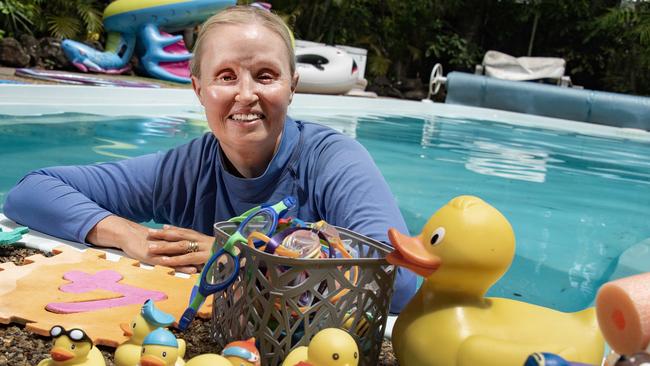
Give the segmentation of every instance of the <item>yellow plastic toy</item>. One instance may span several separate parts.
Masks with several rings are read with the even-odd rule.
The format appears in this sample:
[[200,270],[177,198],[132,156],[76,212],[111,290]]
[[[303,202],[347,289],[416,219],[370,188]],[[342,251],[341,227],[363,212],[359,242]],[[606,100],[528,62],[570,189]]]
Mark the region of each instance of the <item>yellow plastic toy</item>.
[[359,361],[359,352],[357,344],[353,337],[347,332],[341,329],[335,328],[327,328],[320,331],[314,335],[308,347],[304,346],[299,347],[290,352],[282,364],[284,366],[357,366]]
[[499,211],[479,198],[471,196],[461,196],[453,199],[430,218],[418,237],[408,237],[390,228],[388,235],[395,249],[387,258],[390,263],[411,269],[426,278],[418,292],[398,317],[392,333],[393,348],[401,366],[452,366],[456,365],[521,366],[529,354],[536,352],[552,352],[574,362],[600,364],[603,355],[604,341],[600,333],[593,308],[574,313],[566,313],[510,299],[484,297],[489,288],[506,272],[514,256],[515,240],[511,225]]
[[50,329],[50,335],[56,339],[50,352],[52,358],[41,361],[37,366],[105,366],[106,364],[101,352],[94,346],[92,341],[83,330],[75,328],[76,329],[66,330],[61,326],[56,325]]
[[[160,327],[165,327],[171,325],[174,321],[174,317],[156,308],[152,300],[147,300],[142,307],[140,313],[135,316],[130,324],[125,323],[119,324],[125,335],[130,337],[129,339],[116,348],[114,356],[116,366],[132,366],[137,364],[141,357],[142,351],[142,345],[146,336],[154,330]],[[175,366],[181,366],[185,364],[183,360],[186,348],[186,343],[181,338],[178,342],[178,358]]]
[[[169,331],[162,328],[158,328],[145,337],[142,348],[142,354],[138,365],[143,366],[173,366],[179,357],[178,348],[178,341],[174,335]],[[185,366],[233,366],[234,364],[224,357],[216,354],[204,354],[195,357],[188,361]]]

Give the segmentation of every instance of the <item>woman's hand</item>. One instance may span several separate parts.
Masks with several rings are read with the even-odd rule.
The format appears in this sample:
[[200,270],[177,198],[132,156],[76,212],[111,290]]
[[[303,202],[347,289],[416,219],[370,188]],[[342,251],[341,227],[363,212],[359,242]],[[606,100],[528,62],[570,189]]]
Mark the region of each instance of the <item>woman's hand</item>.
[[202,265],[206,263],[210,255],[210,251],[214,241],[214,237],[205,235],[190,229],[179,228],[169,225],[164,225],[162,229],[149,229],[146,241],[148,248],[148,256],[153,263],[171,267],[180,272],[189,273],[196,273]]
[[[161,229],[151,229],[115,215],[110,215],[99,222],[87,235],[86,242],[105,247],[116,247],[122,250],[129,257],[151,265],[161,265],[171,267],[180,272],[189,273],[195,273],[209,258],[211,248],[214,238],[189,229],[184,229],[166,225]],[[193,242],[197,245],[189,244]]]

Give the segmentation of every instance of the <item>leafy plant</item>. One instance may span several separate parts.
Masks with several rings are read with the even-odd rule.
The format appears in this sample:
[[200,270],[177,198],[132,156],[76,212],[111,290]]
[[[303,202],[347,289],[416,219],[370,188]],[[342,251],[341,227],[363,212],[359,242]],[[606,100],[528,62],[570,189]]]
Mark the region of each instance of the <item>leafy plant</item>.
[[607,66],[604,79],[611,87],[615,91],[639,94],[650,94],[650,78],[648,74],[650,67],[650,4],[646,2],[634,2],[624,6],[610,8],[608,12],[597,18],[593,25],[593,31],[590,37],[594,37],[599,34],[605,34],[608,46],[603,49],[607,58]]
[[102,14],[103,10],[103,5],[94,0],[31,0],[40,7],[40,11],[44,16],[38,20],[37,27],[43,32],[47,32],[54,37],[84,39],[90,38],[97,34],[102,32],[103,26]]
[[31,33],[31,29],[33,25],[33,20],[37,12],[36,7],[31,3],[18,0],[4,0],[0,2],[0,30],[3,34],[14,35],[18,33]]
[[463,38],[457,34],[438,34],[428,47],[425,54],[428,57],[433,56],[438,59],[448,60],[447,63],[457,69],[470,69],[475,66],[482,55],[474,44],[470,43],[467,39]]

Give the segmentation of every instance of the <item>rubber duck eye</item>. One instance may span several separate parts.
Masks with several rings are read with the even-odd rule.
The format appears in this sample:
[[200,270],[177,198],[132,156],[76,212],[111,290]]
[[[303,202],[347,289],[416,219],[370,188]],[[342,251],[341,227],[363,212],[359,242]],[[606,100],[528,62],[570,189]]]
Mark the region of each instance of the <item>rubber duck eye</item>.
[[162,354],[163,357],[166,357],[167,353],[168,352],[163,351]]
[[75,344],[72,344],[70,348],[74,350],[76,348]]
[[136,322],[133,322],[132,324],[132,328],[135,328],[136,326]]
[[146,353],[145,352],[145,348],[143,346],[142,350],[142,354]]
[[355,360],[356,358],[357,360],[358,355],[357,352],[354,352],[354,356],[353,354]]
[[443,239],[445,235],[445,231],[444,227],[438,227],[433,233],[430,240],[430,244],[433,245],[439,244]]
[[338,353],[334,353],[332,356],[332,357],[334,360],[338,360],[340,356],[339,355]]

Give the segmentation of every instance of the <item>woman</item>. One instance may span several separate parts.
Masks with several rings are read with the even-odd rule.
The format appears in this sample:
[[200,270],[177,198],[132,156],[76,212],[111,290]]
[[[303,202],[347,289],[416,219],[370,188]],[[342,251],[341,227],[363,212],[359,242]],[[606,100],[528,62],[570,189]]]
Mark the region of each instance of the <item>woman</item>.
[[[131,257],[146,263],[165,265],[187,273],[196,272],[196,266],[207,262],[212,241],[212,223],[226,220],[262,203],[278,201],[289,194],[296,197],[299,204],[288,214],[309,221],[323,220],[386,242],[388,226],[406,232],[406,227],[387,185],[365,149],[354,140],[323,126],[291,120],[286,114],[298,81],[290,32],[279,17],[254,7],[239,6],[222,11],[205,22],[198,36],[191,68],[193,89],[204,108],[211,132],[169,152],[147,155],[117,162],[88,166],[56,167],[36,171],[27,175],[7,196],[4,208],[7,217],[31,228],[66,239],[107,247],[118,247]],[[398,312],[415,291],[415,275],[400,269],[391,311]],[[151,220],[168,224],[159,230],[149,229],[138,223]]]

